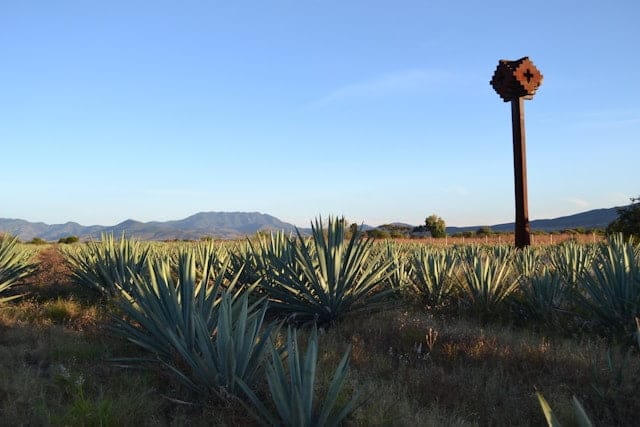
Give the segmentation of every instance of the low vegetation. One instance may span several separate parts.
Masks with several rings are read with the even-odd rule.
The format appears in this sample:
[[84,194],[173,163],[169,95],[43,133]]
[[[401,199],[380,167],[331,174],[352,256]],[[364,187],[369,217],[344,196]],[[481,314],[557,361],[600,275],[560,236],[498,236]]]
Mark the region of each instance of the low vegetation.
[[17,239],[7,235],[0,235],[0,304],[19,297],[18,295],[5,296],[17,281],[29,275],[34,266],[30,262],[30,252],[19,245]]
[[570,425],[587,418],[595,425],[633,425],[640,415],[640,362],[637,323],[640,313],[640,245],[615,235],[603,242],[586,244],[572,242],[518,251],[507,245],[455,245],[436,247],[422,243],[375,242],[332,218],[326,226],[318,220],[310,237],[276,234],[245,242],[150,244],[105,236],[102,242],[69,245],[51,244],[34,248],[4,237],[13,264],[0,258],[0,277],[12,279],[0,297],[23,296],[0,304],[0,419],[8,425],[339,425],[541,425],[548,421]]
[[626,238],[631,237],[640,238],[640,197],[631,198],[631,204],[617,209],[618,218],[609,225],[606,230],[608,234],[622,233]]

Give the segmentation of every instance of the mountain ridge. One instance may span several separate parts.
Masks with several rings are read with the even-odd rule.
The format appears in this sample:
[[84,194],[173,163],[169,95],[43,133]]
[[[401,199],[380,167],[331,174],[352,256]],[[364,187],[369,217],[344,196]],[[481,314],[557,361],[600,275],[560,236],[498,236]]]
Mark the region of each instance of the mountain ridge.
[[[98,239],[102,233],[112,233],[142,240],[198,240],[206,237],[226,239],[238,238],[264,231],[282,230],[286,232],[295,232],[296,227],[271,215],[258,212],[225,212],[207,211],[194,214],[179,220],[141,222],[133,219],[128,219],[118,224],[111,226],[94,225],[86,226],[70,221],[63,224],[47,224],[43,222],[31,222],[21,219],[0,218],[0,233],[8,233],[16,236],[22,240],[30,240],[37,237],[52,242],[70,236],[76,236],[83,240]],[[549,219],[531,220],[531,230],[554,231],[579,228],[604,228],[617,217],[617,207],[585,211],[571,215]],[[476,231],[482,225],[458,227],[447,227],[447,234],[469,231]],[[488,226],[495,231],[513,231],[515,223],[505,223]],[[302,232],[309,232],[304,228],[298,228]],[[364,225],[364,229],[376,228]]]
[[141,222],[133,219],[128,219],[112,226],[104,226],[100,225],[84,226],[74,222],[67,222],[63,224],[47,224],[43,222],[31,222],[20,219],[0,218],[0,233],[8,233],[16,236],[22,240],[30,240],[34,238],[39,238],[49,241],[55,241],[61,238],[73,235],[83,240],[100,238],[101,233],[124,234],[128,237],[144,240],[196,240],[206,237],[228,239],[232,239],[254,234],[260,231],[281,230],[292,233],[295,229],[294,225],[284,222],[273,216],[256,212],[215,212],[199,212],[183,219],[178,220]]
[[[621,207],[614,207],[610,208],[600,208],[569,215],[548,219],[531,220],[530,223],[531,230],[543,231],[547,232],[578,228],[591,229],[603,229],[614,220],[617,218],[617,210]],[[492,225],[488,226],[494,231],[501,232],[507,232],[514,231],[515,223],[511,222]],[[452,234],[460,232],[475,231],[486,224],[481,226],[446,227],[447,234]]]

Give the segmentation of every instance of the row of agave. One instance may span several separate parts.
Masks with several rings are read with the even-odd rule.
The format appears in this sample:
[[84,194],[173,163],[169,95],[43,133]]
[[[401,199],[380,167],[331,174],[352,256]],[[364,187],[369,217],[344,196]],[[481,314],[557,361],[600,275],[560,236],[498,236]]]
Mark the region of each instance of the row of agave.
[[521,319],[550,322],[561,316],[577,317],[598,325],[609,333],[618,336],[635,333],[635,318],[640,316],[640,246],[613,235],[606,243],[595,245],[584,245],[572,242],[546,248],[529,248],[519,251],[507,246],[484,247],[480,246],[465,246],[448,249],[424,247],[407,249],[397,245],[391,245],[386,249],[394,259],[394,286],[418,297],[429,307],[436,308],[454,304],[467,309],[479,317],[494,317],[506,312]]
[[[123,239],[119,242],[108,236],[103,236],[104,243],[93,243],[65,251],[76,281],[98,291],[112,300],[119,312],[114,314],[113,330],[147,351],[148,356],[134,359],[120,359],[120,363],[149,362],[160,363],[197,397],[238,398],[260,422],[273,425],[337,425],[356,407],[357,395],[345,401],[339,398],[347,375],[350,353],[347,349],[321,399],[315,383],[318,358],[318,339],[316,326],[312,328],[304,356],[300,349],[296,331],[289,326],[285,343],[279,343],[278,337],[283,321],[278,319],[268,321],[265,314],[270,306],[278,307],[278,301],[269,296],[261,281],[247,282],[243,280],[263,270],[256,263],[249,269],[246,260],[238,266],[240,258],[223,247],[208,243],[179,248],[164,254],[156,253],[152,246]],[[270,260],[281,270],[269,274],[274,279],[284,283],[286,277],[298,275],[297,268]],[[332,296],[322,302],[347,300],[351,282],[337,286],[329,285],[338,296]],[[328,254],[328,265],[344,254]],[[297,254],[310,256],[308,245]],[[266,240],[255,248],[268,251]],[[268,392],[258,385],[266,381]],[[318,279],[317,286],[324,286],[324,279]],[[322,225],[318,224],[318,232],[322,235]],[[274,242],[273,253],[279,251]]]
[[[542,321],[564,313],[592,318],[615,334],[629,333],[640,313],[640,248],[616,236],[598,247],[569,243],[549,249],[514,250],[506,246],[490,247],[468,246],[445,249],[411,245],[378,244],[355,232],[348,240],[342,221],[330,219],[326,228],[320,220],[312,224],[312,236],[275,234],[238,244],[201,243],[162,251],[153,245],[105,236],[101,241],[65,251],[77,281],[112,298],[121,312],[114,317],[114,330],[150,353],[148,359],[161,363],[187,387],[203,396],[238,397],[261,421],[272,424],[307,425],[337,424],[354,408],[356,397],[341,407],[335,406],[348,369],[348,349],[321,403],[316,401],[314,382],[318,348],[317,334],[312,332],[302,362],[296,332],[289,327],[286,343],[278,345],[277,332],[284,320],[293,325],[308,324],[329,326],[355,311],[381,309],[403,301],[399,296],[409,295],[430,308],[460,307],[483,319],[504,312]],[[262,381],[267,381],[269,393],[257,392]],[[267,321],[267,311],[273,312],[273,321]],[[270,396],[272,404],[263,404]]]
[[218,269],[224,268],[226,281],[238,282],[237,289],[252,289],[251,298],[266,297],[270,302],[269,310],[296,323],[332,324],[351,312],[389,307],[399,295],[420,300],[429,310],[456,306],[485,319],[505,314],[528,320],[547,322],[564,315],[578,316],[617,335],[635,331],[635,317],[640,316],[640,246],[615,235],[602,245],[586,245],[570,242],[555,246],[517,251],[508,246],[467,246],[439,248],[417,244],[375,243],[357,233],[346,240],[343,222],[330,219],[326,230],[320,220],[313,223],[311,238],[298,234],[292,237],[280,233],[241,243],[214,244],[210,243],[181,247],[168,251],[125,239],[116,242],[112,236],[103,236],[103,241],[66,251],[77,281],[108,295],[118,294],[116,284],[127,291],[135,275],[149,279],[149,266],[162,259],[175,266],[178,251],[192,251],[199,267],[208,262]]

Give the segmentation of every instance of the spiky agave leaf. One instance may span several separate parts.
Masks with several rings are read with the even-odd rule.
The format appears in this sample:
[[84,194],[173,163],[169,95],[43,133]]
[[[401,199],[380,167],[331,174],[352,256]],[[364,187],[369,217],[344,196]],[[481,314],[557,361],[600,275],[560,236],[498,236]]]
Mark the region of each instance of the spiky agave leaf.
[[[216,271],[220,271],[224,266],[229,264],[228,261],[230,257],[229,251],[222,245],[217,244],[212,241],[200,241],[195,244],[195,246],[186,247],[178,251],[178,258],[182,253],[189,252],[194,254],[198,271],[204,271],[207,265]],[[225,267],[227,272],[232,274],[236,271]]]
[[[177,262],[177,278],[174,282],[170,260],[161,260],[151,264],[148,278],[136,276],[129,292],[120,287],[121,297],[116,302],[125,316],[115,318],[115,330],[127,339],[150,352],[151,359],[158,360],[170,369],[181,382],[193,390],[206,395],[213,394],[221,398],[237,393],[235,378],[241,378],[248,384],[253,384],[261,374],[263,362],[267,354],[267,345],[273,326],[264,327],[264,318],[267,308],[263,301],[249,303],[249,290],[241,292],[235,289],[240,270],[230,283],[226,282],[226,270],[230,262],[228,258],[221,267],[214,267],[216,254],[210,251],[203,253],[193,247],[179,251]],[[149,361],[149,358],[127,360],[131,362]]]
[[[187,249],[178,255],[177,282],[173,278],[170,260],[157,260],[149,265],[149,271],[147,276],[136,275],[129,290],[119,287],[120,296],[117,300],[117,305],[126,317],[115,317],[115,330],[126,338],[161,358],[170,359],[173,353],[169,344],[173,342],[172,333],[184,339],[189,350],[197,348],[196,337],[196,327],[192,313],[197,312],[211,331],[217,322],[217,307],[220,302],[222,289],[226,287],[229,292],[233,292],[239,271],[232,283],[226,283],[225,274],[229,260],[216,272],[211,266],[211,258],[204,259],[201,271],[196,266],[196,255]],[[239,297],[237,290],[233,298]]]
[[213,395],[225,400],[228,396],[237,396],[239,392],[238,384],[239,380],[248,387],[252,387],[262,376],[267,357],[272,333],[277,326],[274,322],[265,326],[266,301],[259,307],[249,304],[248,293],[243,293],[240,297],[235,299],[226,290],[222,294],[213,330],[206,325],[206,321],[199,312],[193,311],[194,337],[195,345],[192,349],[186,339],[172,330],[170,334],[170,344],[175,353],[172,360],[161,360],[176,376],[181,382],[194,391],[204,396]]
[[408,252],[402,245],[392,241],[387,241],[385,246],[386,254],[386,258],[392,260],[391,269],[392,271],[389,280],[392,288],[398,290],[403,290],[410,284],[413,271],[413,266],[409,257]]
[[577,301],[584,313],[596,318],[601,325],[615,334],[632,334],[636,328],[635,319],[640,316],[640,257],[638,253],[638,249],[632,240],[626,242],[622,235],[615,235],[610,237],[606,243],[601,245],[593,263],[590,274],[585,275],[582,286],[585,295],[577,294]]
[[100,242],[90,242],[81,247],[66,249],[63,253],[72,270],[72,277],[79,285],[88,287],[106,295],[113,296],[118,293],[118,288],[129,290],[133,281],[133,277],[137,275],[144,275],[151,255],[151,246],[146,244],[122,237],[118,243],[111,234],[102,234]]
[[307,241],[298,230],[297,241],[288,243],[290,250],[286,251],[287,257],[275,257],[269,260],[269,268],[261,286],[269,295],[272,307],[297,322],[317,322],[321,324],[331,324],[351,312],[359,310],[381,308],[383,300],[392,292],[391,288],[381,289],[391,273],[391,260],[380,261],[382,254],[374,255],[372,250],[373,240],[363,239],[360,232],[353,233],[347,244],[345,238],[345,225],[342,221],[329,218],[326,232],[321,220],[316,220],[312,227],[312,237]]
[[453,279],[457,270],[458,259],[452,251],[438,248],[429,248],[421,247],[419,251],[414,253],[411,259],[412,267],[413,265],[411,280],[412,287],[419,297],[428,307],[433,308],[447,304],[454,290],[454,284]]
[[542,267],[541,256],[542,249],[528,246],[521,249],[516,252],[514,258],[514,266],[517,272],[520,276],[522,280],[527,280],[537,276]]
[[232,270],[237,271],[243,269],[239,279],[240,283],[257,283],[261,278],[257,271],[257,265],[256,258],[251,249],[251,244],[250,240],[245,242],[234,242],[233,247],[229,252],[229,256],[231,264]]
[[[334,373],[323,400],[318,402],[315,385],[316,381],[318,350],[317,329],[313,327],[305,353],[302,358],[296,331],[289,328],[287,335],[286,352],[282,355],[275,347],[271,348],[272,359],[266,371],[270,397],[277,413],[271,412],[267,407],[246,383],[239,381],[239,385],[251,404],[250,411],[258,421],[265,425],[280,426],[338,426],[353,411],[358,401],[358,396],[354,395],[346,404],[336,407],[337,401],[347,376],[350,353],[350,348],[345,352]],[[282,360],[287,358],[287,364]]]
[[553,412],[553,411],[549,404],[542,394],[538,392],[536,392],[537,397],[542,410],[545,416],[545,418],[549,427],[561,427],[561,424]]
[[466,303],[471,310],[481,317],[499,312],[505,299],[511,295],[518,287],[518,277],[512,274],[512,258],[508,253],[501,257],[488,253],[482,253],[471,259],[467,258],[463,264],[463,280],[460,284],[465,296]]
[[[537,398],[545,416],[545,418],[549,427],[562,427],[562,425],[555,415],[552,409],[547,401],[541,393],[536,392]],[[592,423],[583,407],[577,398],[573,396],[572,400],[575,422],[581,427],[592,427]]]
[[549,251],[549,255],[551,263],[556,271],[560,274],[564,281],[571,289],[575,289],[583,279],[589,272],[596,253],[591,246],[581,244],[575,241],[571,240],[554,247]]
[[283,231],[279,231],[268,236],[262,235],[257,236],[257,240],[247,242],[250,251],[253,270],[267,288],[272,281],[284,274],[302,276],[295,259],[295,240],[287,236]]
[[555,314],[561,309],[569,293],[569,287],[557,271],[548,269],[545,265],[537,275],[529,276],[521,276],[519,291],[519,302],[528,317],[532,318],[538,321],[551,320]]
[[[27,276],[34,270],[35,266],[30,260],[32,253],[19,246],[18,238],[5,235],[0,235],[0,294],[9,290],[18,280]],[[20,294],[8,297],[0,297],[0,303],[6,302],[22,296]]]

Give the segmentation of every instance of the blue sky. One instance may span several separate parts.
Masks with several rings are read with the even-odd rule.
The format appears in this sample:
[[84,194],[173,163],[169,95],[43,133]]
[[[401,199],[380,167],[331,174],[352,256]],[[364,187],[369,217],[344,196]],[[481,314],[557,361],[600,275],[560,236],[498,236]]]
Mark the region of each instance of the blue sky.
[[351,221],[375,225],[395,221],[419,224],[432,213],[442,216],[449,225],[492,224],[513,221],[514,209],[510,108],[488,85],[498,60],[530,56],[545,78],[533,100],[525,102],[530,218],[548,218],[627,203],[630,197],[640,195],[638,160],[640,152],[640,1],[600,1],[268,1],[0,1],[0,149],[2,161],[0,217],[52,223],[115,224],[129,218],[145,221],[179,219],[200,211],[259,211],[305,227],[316,215],[344,215]]

